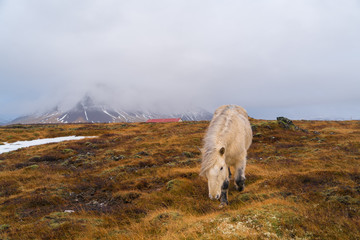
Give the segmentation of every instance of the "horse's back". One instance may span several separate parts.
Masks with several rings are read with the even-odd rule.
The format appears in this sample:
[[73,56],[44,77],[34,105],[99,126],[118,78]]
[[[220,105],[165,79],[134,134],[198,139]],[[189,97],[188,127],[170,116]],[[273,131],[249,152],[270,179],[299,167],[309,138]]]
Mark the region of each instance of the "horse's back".
[[236,105],[223,105],[216,109],[216,110],[213,116],[213,119],[215,119],[220,116],[223,115],[227,114],[230,111],[234,111],[234,110],[239,114],[247,118],[248,118],[248,116],[246,110],[240,106]]
[[239,139],[246,151],[250,147],[252,140],[252,132],[250,123],[248,119],[248,115],[245,109],[239,106],[235,105],[223,105],[216,110],[214,114],[213,120],[222,122],[223,128],[228,128],[228,135],[227,140],[231,142],[236,139]]

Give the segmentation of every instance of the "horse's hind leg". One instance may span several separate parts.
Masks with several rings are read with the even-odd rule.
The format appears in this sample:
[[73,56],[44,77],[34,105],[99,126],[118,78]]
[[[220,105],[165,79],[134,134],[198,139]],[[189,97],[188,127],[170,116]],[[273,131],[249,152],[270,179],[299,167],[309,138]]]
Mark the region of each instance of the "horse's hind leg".
[[235,185],[237,190],[239,191],[243,191],[245,187],[245,176],[246,158],[246,154],[244,154],[241,156],[241,160],[239,162],[236,166],[235,175]]
[[235,179],[235,186],[238,191],[243,191],[245,187],[245,179],[246,179],[244,175],[244,170],[240,168],[241,169],[238,169],[237,173],[238,173],[237,177]]
[[229,181],[227,178],[223,183],[221,188],[220,205],[228,205],[228,200],[227,198],[228,196]]

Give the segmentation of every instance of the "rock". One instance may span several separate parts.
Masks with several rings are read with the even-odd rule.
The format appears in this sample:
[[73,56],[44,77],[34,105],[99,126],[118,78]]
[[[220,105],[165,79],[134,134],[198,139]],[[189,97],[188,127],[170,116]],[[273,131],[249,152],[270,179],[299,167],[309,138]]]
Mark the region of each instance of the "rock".
[[291,120],[287,118],[283,117],[277,117],[277,121],[279,125],[283,128],[288,129],[294,128],[295,126]]
[[122,155],[117,155],[119,156],[114,156],[111,158],[115,161],[118,161],[123,159],[126,157]]
[[142,152],[139,152],[135,155],[145,156],[149,156],[150,154],[144,151],[140,151]]

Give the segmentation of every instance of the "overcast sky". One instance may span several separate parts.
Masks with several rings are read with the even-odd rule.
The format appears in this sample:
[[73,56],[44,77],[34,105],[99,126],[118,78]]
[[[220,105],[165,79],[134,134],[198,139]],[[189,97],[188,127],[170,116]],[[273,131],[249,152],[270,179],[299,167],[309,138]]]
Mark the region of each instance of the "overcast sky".
[[98,101],[127,109],[138,108],[153,110],[183,110],[195,107],[202,107],[212,112],[218,106],[225,104],[236,104],[244,106],[252,117],[272,119],[280,115],[301,119],[312,118],[360,118],[360,1],[316,0],[151,0],[0,0],[0,118],[10,118],[37,111],[42,111],[59,104],[64,108],[70,108],[87,93]]

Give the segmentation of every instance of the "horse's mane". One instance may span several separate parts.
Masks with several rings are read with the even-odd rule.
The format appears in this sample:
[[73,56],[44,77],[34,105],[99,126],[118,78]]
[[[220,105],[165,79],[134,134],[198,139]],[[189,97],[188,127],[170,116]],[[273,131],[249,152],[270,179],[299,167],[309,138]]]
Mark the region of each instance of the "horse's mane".
[[201,164],[200,175],[203,176],[205,172],[215,164],[217,159],[217,155],[221,147],[226,147],[222,141],[229,130],[229,126],[231,125],[232,119],[230,114],[227,114],[228,110],[236,110],[240,114],[248,116],[246,112],[243,108],[237,106],[231,105],[226,105],[220,107],[216,110],[212,119],[209,126],[204,139],[204,145],[202,149],[202,160]]

